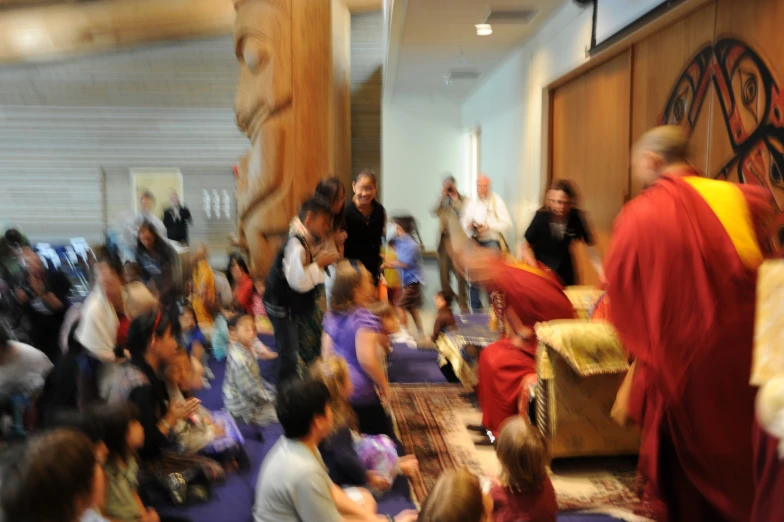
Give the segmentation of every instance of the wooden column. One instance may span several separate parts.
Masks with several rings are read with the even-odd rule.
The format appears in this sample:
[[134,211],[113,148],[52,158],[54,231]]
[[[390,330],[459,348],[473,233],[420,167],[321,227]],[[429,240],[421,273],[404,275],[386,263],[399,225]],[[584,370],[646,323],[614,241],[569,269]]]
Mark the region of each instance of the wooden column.
[[303,201],[310,197],[319,180],[332,174],[347,179],[350,160],[350,139],[349,120],[346,116],[348,95],[348,33],[348,11],[342,0],[235,0],[237,15],[235,30],[235,46],[240,68],[239,83],[235,107],[238,126],[251,138],[249,153],[240,160],[238,186],[239,235],[257,273],[265,274],[286,237],[290,223]]

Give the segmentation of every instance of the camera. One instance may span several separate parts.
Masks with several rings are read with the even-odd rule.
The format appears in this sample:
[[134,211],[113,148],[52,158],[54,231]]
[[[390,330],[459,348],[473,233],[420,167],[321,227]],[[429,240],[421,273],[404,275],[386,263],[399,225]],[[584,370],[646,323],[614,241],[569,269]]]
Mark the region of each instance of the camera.
[[471,225],[472,234],[471,235],[471,239],[476,240],[474,241],[479,241],[480,235],[478,230],[480,225],[476,222],[472,222]]

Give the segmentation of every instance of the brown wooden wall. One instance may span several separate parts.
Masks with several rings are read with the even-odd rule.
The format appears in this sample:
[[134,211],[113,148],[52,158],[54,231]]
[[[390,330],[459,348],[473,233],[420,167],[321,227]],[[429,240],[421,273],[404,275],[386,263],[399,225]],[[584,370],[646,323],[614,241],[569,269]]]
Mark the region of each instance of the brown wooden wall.
[[[574,181],[583,194],[583,207],[588,210],[600,247],[605,250],[608,244],[613,220],[623,205],[629,190],[629,154],[628,139],[629,135],[630,79],[631,53],[628,51],[556,90],[553,95],[552,171],[554,178],[566,178]],[[582,246],[578,245],[575,254],[578,264],[578,279],[588,285],[598,282],[594,271],[587,262]]]
[[[659,123],[680,124],[691,136],[692,162],[708,176],[761,185],[767,188],[779,209],[784,209],[784,183],[782,179],[784,144],[784,97],[777,89],[784,81],[784,53],[780,52],[784,22],[784,2],[777,0],[718,0],[634,44],[617,57],[551,90],[551,179],[574,179],[581,192],[581,204],[593,222],[602,249],[606,251],[613,220],[626,198],[636,195],[642,188],[630,175],[629,148],[645,131]],[[580,247],[575,253],[581,281],[588,284],[596,283],[596,277]],[[784,240],[784,221],[782,217],[782,236]]]

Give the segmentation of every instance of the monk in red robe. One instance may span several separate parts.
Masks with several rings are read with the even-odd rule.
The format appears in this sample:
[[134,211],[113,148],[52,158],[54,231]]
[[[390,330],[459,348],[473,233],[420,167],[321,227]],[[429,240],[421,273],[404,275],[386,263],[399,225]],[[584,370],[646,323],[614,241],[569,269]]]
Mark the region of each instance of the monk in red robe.
[[658,520],[698,522],[749,521],[754,493],[752,471],[752,426],[754,418],[754,390],[749,384],[753,336],[757,268],[763,259],[761,246],[772,211],[768,197],[760,188],[706,179],[687,163],[688,144],[679,127],[659,127],[644,135],[634,149],[634,174],[649,186],[624,207],[615,224],[612,249],[606,263],[610,317],[624,344],[637,361],[627,405],[629,417],[641,426],[642,436],[638,471],[646,500],[656,509]]
[[561,319],[576,318],[576,313],[572,304],[563,292],[564,288],[555,274],[543,265],[533,267],[523,264],[513,264],[507,263],[485,249],[474,247],[456,266],[463,266],[468,263],[468,270],[474,282],[478,281],[485,287],[494,292],[502,292],[504,302],[500,310],[494,294],[491,300],[497,314],[505,318],[509,335],[482,349],[479,360],[477,395],[483,414],[483,427],[497,436],[504,421],[517,413],[521,391],[536,383],[536,352],[538,343],[533,328],[539,322]]

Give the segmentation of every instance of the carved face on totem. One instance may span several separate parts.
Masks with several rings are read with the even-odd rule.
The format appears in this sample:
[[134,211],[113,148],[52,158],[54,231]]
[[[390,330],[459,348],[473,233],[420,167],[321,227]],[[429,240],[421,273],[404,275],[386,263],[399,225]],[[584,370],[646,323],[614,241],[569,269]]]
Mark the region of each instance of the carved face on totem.
[[240,65],[239,82],[235,104],[237,126],[248,135],[251,141],[255,141],[264,123],[282,109],[291,105],[293,91],[292,84],[291,15],[286,2],[282,0],[234,0],[237,13],[234,38],[236,55]]
[[[764,187],[770,192],[771,200],[780,211],[784,211],[784,96],[768,66],[756,52],[744,42],[733,38],[724,38],[702,48],[689,63],[674,86],[659,123],[682,125],[690,134],[696,124],[711,78],[715,87],[734,157],[714,172],[715,178],[735,180]],[[774,239],[775,249],[784,250],[784,212],[778,219],[779,228]]]

